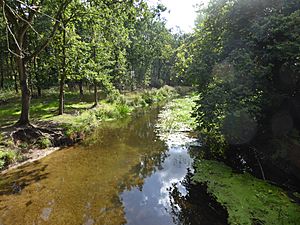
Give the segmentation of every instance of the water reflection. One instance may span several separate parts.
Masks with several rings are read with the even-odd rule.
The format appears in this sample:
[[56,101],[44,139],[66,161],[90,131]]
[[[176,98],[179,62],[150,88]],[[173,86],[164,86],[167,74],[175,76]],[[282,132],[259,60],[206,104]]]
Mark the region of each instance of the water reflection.
[[[184,207],[189,204],[198,193],[191,191],[184,182],[188,169],[192,171],[192,160],[189,154],[189,145],[184,145],[172,142],[162,142],[155,133],[155,126],[159,108],[146,112],[141,112],[136,116],[121,121],[106,123],[91,136],[86,144],[56,152],[49,156],[32,164],[25,165],[16,170],[12,170],[0,178],[0,225],[36,224],[71,225],[82,224],[89,225],[98,224],[102,225],[107,224],[115,225],[122,224],[161,224],[165,225],[172,224],[194,224],[181,221],[189,221],[188,217],[192,217]],[[20,191],[14,193],[13,184],[20,185]],[[201,204],[206,205],[207,201]]]
[[141,224],[141,220],[144,225],[151,224],[163,225],[174,224],[173,215],[169,212],[172,212],[172,208],[170,198],[170,189],[176,187],[182,195],[186,195],[186,189],[181,183],[185,177],[188,170],[192,170],[192,164],[193,160],[188,153],[188,143],[195,141],[183,133],[170,136],[166,142],[167,151],[164,155],[164,161],[155,165],[155,172],[150,176],[145,178],[143,186],[129,190],[124,191],[120,196],[125,208],[127,224]]
[[207,187],[202,185],[195,184],[191,181],[192,173],[189,171],[185,178],[181,183],[185,187],[186,193],[182,195],[182,192],[178,187],[174,185],[170,189],[171,209],[171,213],[173,216],[174,224],[187,225],[226,225],[228,216],[227,211],[210,196],[207,193]]

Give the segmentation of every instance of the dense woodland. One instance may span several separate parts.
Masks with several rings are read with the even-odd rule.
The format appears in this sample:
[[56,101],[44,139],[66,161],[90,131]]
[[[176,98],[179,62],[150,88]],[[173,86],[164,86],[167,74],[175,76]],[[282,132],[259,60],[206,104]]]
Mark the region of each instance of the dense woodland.
[[193,33],[187,34],[175,33],[166,28],[165,20],[160,14],[167,9],[160,4],[153,8],[149,7],[145,1],[97,0],[22,0],[1,0],[0,25],[1,34],[0,41],[0,87],[2,91],[13,90],[21,96],[21,115],[16,125],[28,125],[30,121],[30,98],[43,98],[43,91],[53,87],[57,90],[58,114],[64,114],[64,93],[66,88],[72,87],[78,91],[78,95],[84,96],[87,89],[93,88],[95,105],[98,104],[98,90],[104,92],[107,97],[114,98],[122,91],[142,89],[153,87],[184,85],[196,87],[200,95],[193,115],[197,118],[199,133],[210,154],[224,159],[235,151],[247,151],[258,160],[270,161],[282,170],[299,178],[300,166],[298,162],[300,154],[299,134],[300,124],[300,0],[211,0],[208,6],[198,6],[198,15]]

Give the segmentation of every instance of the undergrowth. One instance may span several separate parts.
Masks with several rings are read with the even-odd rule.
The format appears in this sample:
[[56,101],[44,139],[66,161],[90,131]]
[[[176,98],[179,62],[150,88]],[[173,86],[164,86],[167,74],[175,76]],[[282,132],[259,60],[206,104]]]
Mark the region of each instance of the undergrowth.
[[5,168],[10,164],[16,161],[17,161],[18,157],[18,155],[15,151],[11,150],[6,150],[0,149],[0,170]]

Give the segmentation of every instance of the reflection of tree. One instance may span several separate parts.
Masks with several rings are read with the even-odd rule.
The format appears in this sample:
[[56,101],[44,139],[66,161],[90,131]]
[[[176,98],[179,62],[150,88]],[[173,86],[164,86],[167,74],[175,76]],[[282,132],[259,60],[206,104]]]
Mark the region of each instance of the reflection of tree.
[[129,171],[127,175],[123,180],[123,181],[120,185],[121,189],[123,189],[122,191],[126,190],[128,191],[135,187],[138,187],[141,192],[144,183],[144,179],[151,176],[156,171],[161,169],[161,166],[167,156],[168,155],[164,152],[155,152],[151,154],[146,154],[141,157],[140,162],[141,163],[134,165],[130,171]]
[[[124,178],[120,179],[119,188],[122,193],[125,190],[130,190],[135,187],[142,189],[145,178],[150,176],[154,172],[160,169],[163,162],[166,157],[165,151],[167,150],[165,143],[158,139],[155,133],[155,127],[157,116],[159,111],[159,107],[154,107],[149,110],[143,110],[135,112],[133,116],[109,123],[104,123],[98,128],[94,132],[86,141],[90,148],[90,149],[107,147],[112,148],[122,148],[132,148],[137,149],[136,153],[140,155],[139,163],[132,165],[131,169]],[[121,143],[123,147],[115,146]]]
[[186,196],[182,195],[178,188],[174,183],[173,187],[169,190],[170,195],[171,211],[173,218],[175,224],[190,225],[220,225],[227,224],[227,218],[228,216],[226,210],[213,199],[208,195],[206,187],[204,185],[194,184],[191,181],[192,174],[189,171],[182,184],[186,189],[187,193]]
[[[16,194],[22,191],[22,189],[29,185],[30,185],[39,181],[47,178],[49,174],[49,173],[45,171],[48,165],[44,165],[39,162],[40,161],[36,161],[31,164],[26,164],[22,166],[15,170],[12,170],[5,174],[1,174],[0,185],[0,195]],[[31,166],[34,165],[34,167]]]
[[144,110],[134,112],[132,116],[121,119],[115,121],[103,122],[99,127],[95,129],[85,141],[85,144],[92,146],[104,146],[111,145],[117,142],[124,143],[129,146],[134,147],[153,149],[157,150],[157,146],[158,147],[162,148],[163,143],[161,142],[153,145],[157,138],[155,132],[155,121],[156,121],[159,109],[158,107],[154,107],[149,110]]

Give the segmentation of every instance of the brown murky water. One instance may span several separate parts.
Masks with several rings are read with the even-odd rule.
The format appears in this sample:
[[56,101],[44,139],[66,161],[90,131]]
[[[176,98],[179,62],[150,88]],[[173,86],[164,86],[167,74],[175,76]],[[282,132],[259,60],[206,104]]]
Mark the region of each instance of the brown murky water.
[[89,140],[89,145],[82,145],[58,151],[43,159],[11,171],[0,178],[0,225],[50,224],[57,225],[98,224],[102,225],[107,224],[117,225],[122,224],[164,225],[173,224],[224,224],[224,218],[219,218],[218,214],[210,207],[206,199],[196,199],[200,196],[186,180],[188,170],[192,170],[192,159],[189,152],[189,147],[170,142],[165,143],[160,141],[155,132],[155,128],[159,108],[140,113],[135,116],[121,121],[111,122],[98,129]]

